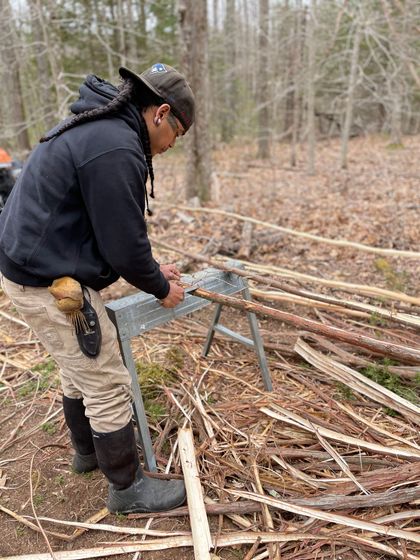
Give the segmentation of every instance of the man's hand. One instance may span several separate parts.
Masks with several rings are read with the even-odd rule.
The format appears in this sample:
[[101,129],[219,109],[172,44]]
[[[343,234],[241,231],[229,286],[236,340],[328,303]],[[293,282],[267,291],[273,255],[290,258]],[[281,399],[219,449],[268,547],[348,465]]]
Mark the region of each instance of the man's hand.
[[173,308],[184,300],[184,288],[177,283],[173,281],[169,281],[170,286],[170,290],[168,294],[164,299],[160,300],[162,306],[166,308]]
[[175,280],[179,280],[181,276],[180,272],[175,264],[169,264],[165,265],[160,265],[160,270],[164,276],[168,281]]

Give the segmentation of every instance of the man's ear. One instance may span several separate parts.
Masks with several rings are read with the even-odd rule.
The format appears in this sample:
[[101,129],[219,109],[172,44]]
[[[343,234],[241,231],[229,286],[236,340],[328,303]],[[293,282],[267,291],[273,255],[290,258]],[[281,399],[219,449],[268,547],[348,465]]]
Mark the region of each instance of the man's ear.
[[156,113],[156,118],[161,119],[166,118],[170,112],[171,109],[169,104],[165,103],[164,103],[157,108]]

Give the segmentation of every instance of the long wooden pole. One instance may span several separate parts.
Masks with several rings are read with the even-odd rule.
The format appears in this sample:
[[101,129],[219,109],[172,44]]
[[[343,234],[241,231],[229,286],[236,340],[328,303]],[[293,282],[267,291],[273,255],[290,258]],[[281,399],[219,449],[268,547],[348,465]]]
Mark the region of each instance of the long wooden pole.
[[300,329],[306,330],[313,333],[321,334],[327,337],[357,346],[362,347],[379,354],[390,357],[404,363],[416,364],[420,364],[420,351],[413,348],[399,345],[389,342],[379,340],[362,334],[349,332],[336,327],[325,325],[319,322],[313,320],[300,317],[291,313],[279,310],[257,303],[237,298],[208,291],[201,288],[197,288],[189,292],[194,295],[208,300],[214,302],[243,311],[254,313],[261,317],[273,319],[291,324]]

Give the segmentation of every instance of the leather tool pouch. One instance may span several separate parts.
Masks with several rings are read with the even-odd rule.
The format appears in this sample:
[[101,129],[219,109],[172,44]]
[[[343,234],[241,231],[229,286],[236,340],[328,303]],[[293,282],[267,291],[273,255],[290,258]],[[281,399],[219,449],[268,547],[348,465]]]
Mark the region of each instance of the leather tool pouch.
[[83,308],[79,311],[84,315],[85,320],[83,325],[79,325],[76,330],[76,334],[79,346],[82,352],[89,358],[94,358],[99,355],[101,347],[102,338],[99,320],[96,312],[85,295],[89,293],[84,289],[84,298],[83,296],[84,303]]

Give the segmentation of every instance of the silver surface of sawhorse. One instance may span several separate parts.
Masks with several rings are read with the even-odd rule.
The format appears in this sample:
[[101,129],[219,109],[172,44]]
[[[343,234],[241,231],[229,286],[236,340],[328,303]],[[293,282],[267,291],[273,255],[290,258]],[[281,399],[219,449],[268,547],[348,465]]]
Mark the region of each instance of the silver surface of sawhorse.
[[[140,387],[138,382],[136,366],[133,357],[131,347],[131,339],[165,323],[210,305],[212,302],[188,293],[198,287],[224,295],[231,295],[242,291],[244,299],[250,299],[249,291],[245,280],[237,275],[215,269],[210,268],[193,275],[182,275],[182,282],[192,286],[186,290],[184,301],[174,308],[170,309],[162,307],[157,299],[153,296],[142,292],[107,303],[106,307],[109,317],[116,327],[122,358],[131,376],[135,418],[144,455],[146,467],[150,471],[156,470],[156,462],[154,454]],[[222,305],[217,303],[215,314],[213,318],[203,352],[203,356],[209,352],[215,331],[219,332],[255,349],[262,374],[265,389],[271,392],[272,388],[271,380],[267,365],[263,345],[256,318],[253,313],[247,313],[252,336],[252,340],[245,337],[219,324]]]

